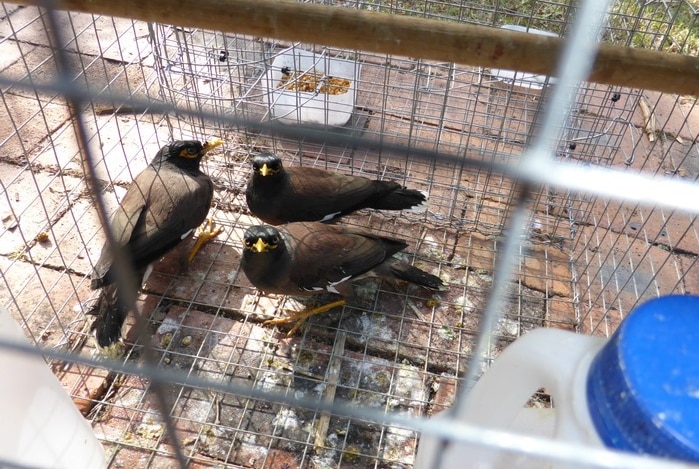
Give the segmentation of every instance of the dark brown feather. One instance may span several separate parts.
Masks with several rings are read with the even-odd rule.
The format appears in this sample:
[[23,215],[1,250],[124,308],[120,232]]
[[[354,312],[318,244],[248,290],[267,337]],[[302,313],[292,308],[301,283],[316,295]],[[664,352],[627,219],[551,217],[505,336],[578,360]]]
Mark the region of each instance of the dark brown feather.
[[[262,225],[253,226],[247,230],[244,237],[246,248],[243,254],[242,267],[251,283],[261,290],[270,293],[305,296],[328,291],[345,295],[340,289],[343,284],[349,284],[354,280],[365,275],[377,275],[394,280],[405,280],[427,288],[440,289],[443,285],[439,278],[393,258],[394,254],[406,248],[407,244],[402,240],[381,236],[359,229],[313,222],[296,222],[277,227]],[[268,242],[276,236],[280,241],[276,247],[260,253],[251,248],[258,239]]]
[[[199,164],[203,153],[195,158],[183,158],[178,156],[184,145],[194,145],[201,153],[202,145],[198,142],[174,142],[161,149],[149,166],[136,176],[111,219],[111,230],[127,261],[137,276],[133,284],[121,287],[137,290],[140,286],[144,269],[179,244],[186,235],[198,227],[206,218],[213,196],[213,184],[209,177],[200,171]],[[119,332],[130,306],[125,304],[118,288],[112,288],[101,292],[97,307],[98,317],[94,324],[98,344],[102,347],[109,346],[120,337]],[[108,287],[116,281],[112,249],[105,243],[98,261],[94,267],[91,284],[92,289]]]
[[395,210],[409,209],[425,203],[426,196],[419,191],[405,188],[393,181],[372,180],[364,177],[346,175],[316,168],[298,167],[284,168],[279,158],[273,155],[257,155],[253,161],[254,168],[265,162],[272,162],[280,168],[278,172],[264,176],[254,169],[246,190],[246,201],[252,213],[266,223],[276,225],[297,221],[325,221],[345,215],[364,208]]

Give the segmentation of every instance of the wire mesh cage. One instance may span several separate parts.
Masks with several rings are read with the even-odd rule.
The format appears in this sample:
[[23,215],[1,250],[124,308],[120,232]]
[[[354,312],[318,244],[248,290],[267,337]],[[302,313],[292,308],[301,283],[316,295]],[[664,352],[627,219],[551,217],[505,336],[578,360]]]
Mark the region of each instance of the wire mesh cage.
[[[688,211],[614,196],[588,179],[583,191],[569,181],[531,186],[518,170],[543,129],[558,82],[555,77],[328,46],[321,37],[313,44],[87,14],[60,12],[3,3],[0,11],[1,157],[0,299],[49,364],[102,443],[109,467],[171,467],[178,462],[193,467],[412,467],[419,438],[413,427],[386,420],[434,416],[452,405],[467,375],[475,379],[514,339],[537,327],[553,327],[607,337],[640,301],[669,293],[698,293],[699,234]],[[294,298],[263,294],[252,286],[241,270],[242,232],[257,221],[247,207],[244,194],[253,156],[261,151],[279,154],[287,166],[305,166],[388,180],[425,192],[430,203],[422,213],[361,210],[340,222],[408,241],[403,259],[439,277],[449,286],[444,293],[368,281],[356,287],[357,301],[309,320],[294,334],[262,323],[301,306]],[[106,241],[98,206],[112,214],[134,178],[169,140],[224,138],[223,151],[212,152],[202,165],[216,186],[210,216],[223,231],[183,271],[174,252],[164,256],[143,285],[124,331],[126,351],[122,361],[94,361],[101,356],[91,335],[91,272]],[[548,142],[556,162],[584,170],[592,168],[695,182],[698,173],[696,98],[583,81],[574,89]],[[568,37],[580,6],[571,1],[531,2],[496,0],[488,2],[334,2],[333,8],[355,9]],[[644,2],[612,1],[599,36],[603,42],[693,55],[699,48],[696,8],[688,1]],[[491,332],[484,328],[488,301],[499,281],[507,289]],[[511,277],[497,278],[511,238],[516,248],[508,259]],[[529,405],[551,407],[551,397],[542,389]],[[521,237],[515,219],[524,219]]]

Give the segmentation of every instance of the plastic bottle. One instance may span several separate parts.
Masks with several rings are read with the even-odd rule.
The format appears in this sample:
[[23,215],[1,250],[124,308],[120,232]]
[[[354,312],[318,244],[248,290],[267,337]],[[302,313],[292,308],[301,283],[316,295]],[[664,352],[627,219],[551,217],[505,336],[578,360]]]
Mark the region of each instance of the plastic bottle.
[[[77,409],[69,396],[40,356],[26,354],[6,348],[0,348],[0,372],[2,376],[0,389],[0,467],[5,462],[24,467],[50,468],[91,469],[105,467],[104,451],[89,425]],[[7,342],[28,343],[21,329],[5,309],[0,307],[0,339]]]
[[[474,386],[455,419],[477,426],[560,440],[576,444],[608,448],[699,463],[699,296],[671,295],[648,301],[630,313],[610,339],[592,337],[554,329],[537,329],[525,335],[506,348]],[[442,455],[442,467],[449,469],[474,467],[493,468],[531,467],[525,457],[474,451],[462,445],[449,444]],[[425,435],[420,443],[414,469],[430,469],[436,451],[442,449],[437,439]],[[523,408],[530,398],[539,388],[546,388],[554,399],[554,409]]]

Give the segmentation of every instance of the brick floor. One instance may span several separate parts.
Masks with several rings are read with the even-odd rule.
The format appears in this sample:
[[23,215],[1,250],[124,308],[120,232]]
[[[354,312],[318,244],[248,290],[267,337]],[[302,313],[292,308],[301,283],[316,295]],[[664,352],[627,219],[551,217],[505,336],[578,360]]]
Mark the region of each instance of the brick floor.
[[[250,171],[244,137],[235,136],[204,165],[216,182],[214,218],[225,232],[207,245],[184,271],[174,251],[159,262],[139,297],[138,309],[148,320],[147,337],[156,348],[161,369],[191,372],[218,382],[231,382],[318,398],[325,394],[333,347],[342,333],[345,338],[335,398],[410,416],[434,415],[454,403],[458,373],[463,373],[472,350],[517,187],[506,178],[456,162],[441,166],[403,156],[307,144],[289,140],[271,142],[296,163],[323,165],[346,172],[393,179],[430,193],[426,215],[362,212],[342,222],[408,240],[405,259],[449,282],[449,291],[433,294],[412,286],[396,287],[369,281],[357,287],[357,299],[344,307],[308,320],[293,337],[285,337],[289,327],[270,328],[261,321],[303,307],[297,301],[258,293],[240,271],[242,230],[257,221],[249,215],[242,194]],[[3,219],[0,234],[0,300],[18,320],[24,321],[37,344],[50,347],[83,343],[80,353],[90,357],[95,351],[82,304],[92,296],[87,279],[104,241],[95,208],[86,188],[74,126],[64,102],[52,94],[14,85],[3,89],[3,111],[0,115],[0,213]],[[520,334],[545,325],[606,337],[637,301],[673,291],[699,293],[699,242],[689,216],[572,195],[594,203],[590,213],[574,214],[578,236],[571,241],[566,194],[559,189],[536,197],[531,222],[532,239],[523,245],[505,309],[497,324],[488,354],[493,357]],[[167,386],[172,415],[191,467],[325,467],[410,466],[417,439],[413,433],[332,416],[320,448],[312,447],[321,416],[314,412],[202,389]],[[418,70],[397,62],[389,69],[374,63],[363,66],[357,113],[349,131],[461,157],[488,159],[496,152],[518,155],[538,103],[538,92],[507,92],[502,84],[487,81],[475,88],[478,76],[469,69],[456,70],[445,102],[448,68],[427,62]],[[173,467],[172,441],[167,437],[149,379],[140,376],[115,377],[105,370],[74,365],[56,369],[61,380],[106,446],[112,467]],[[699,118],[689,102],[646,92],[664,133],[653,143],[640,133],[640,111],[629,108],[636,95],[625,89],[616,107],[609,106],[610,88],[598,85],[589,89],[578,110],[580,143],[571,158],[588,158],[596,148],[609,152],[589,127],[604,113],[624,109],[631,124],[616,120],[606,136],[611,140],[625,131],[615,163],[622,168],[624,155],[636,155],[629,169],[687,178],[699,174],[696,158],[687,158],[695,148]],[[75,15],[70,25],[79,37],[68,45],[70,62],[85,70],[77,80],[94,91],[108,87],[112,91],[159,98],[146,25],[125,20]],[[108,103],[96,102],[83,115],[108,210],[112,210],[135,175],[142,170],[171,131],[163,117],[113,112]],[[36,82],[51,81],[57,69],[35,8],[8,7],[18,36],[0,43],[0,75],[27,84],[28,69]],[[130,317],[124,330],[129,345],[139,336]],[[0,35],[11,36],[7,19],[0,18]],[[600,164],[610,163],[611,155],[599,154]],[[66,14],[58,15],[62,26],[69,25]],[[184,124],[173,132],[189,132]]]

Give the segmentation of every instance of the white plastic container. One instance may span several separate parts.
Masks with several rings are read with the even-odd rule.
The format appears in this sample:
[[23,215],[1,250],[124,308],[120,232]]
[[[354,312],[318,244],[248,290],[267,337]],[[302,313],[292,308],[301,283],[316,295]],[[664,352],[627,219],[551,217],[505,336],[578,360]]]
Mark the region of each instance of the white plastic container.
[[[554,439],[587,446],[602,447],[699,463],[699,297],[672,295],[652,300],[636,308],[623,322],[609,340],[552,329],[537,329],[523,336],[506,349],[474,386],[456,419],[476,426]],[[442,454],[443,468],[506,468],[541,467],[541,461],[533,462],[525,457],[487,451],[478,451],[451,443]],[[415,469],[430,469],[436,453],[442,448],[437,439],[425,435],[420,443]],[[544,386],[554,398],[555,409],[536,409],[523,407],[534,393]]]
[[[285,124],[309,124],[335,126],[342,126],[348,122],[354,110],[356,95],[356,81],[359,74],[360,64],[356,62],[332,57],[296,48],[291,48],[276,57],[266,75],[264,80],[267,100],[270,107],[272,118],[276,119]],[[326,77],[337,77],[349,80],[349,88],[347,92],[335,95],[323,93],[289,90],[279,86],[282,79],[282,71],[285,67],[295,73],[313,73]]]
[[[32,356],[5,348],[0,348],[0,371],[2,378],[0,389],[0,460],[23,466],[41,468],[90,469],[105,467],[104,451],[89,425],[77,409],[69,396],[40,356]],[[21,329],[5,309],[0,308],[0,340],[29,344]]]
[[[547,85],[553,85],[557,83],[557,78],[525,72],[493,68],[490,73],[500,80],[507,83],[511,83],[519,87],[538,90]],[[502,29],[526,33],[542,35],[552,37],[559,37],[557,34],[546,31],[526,27],[518,25],[502,25]]]

